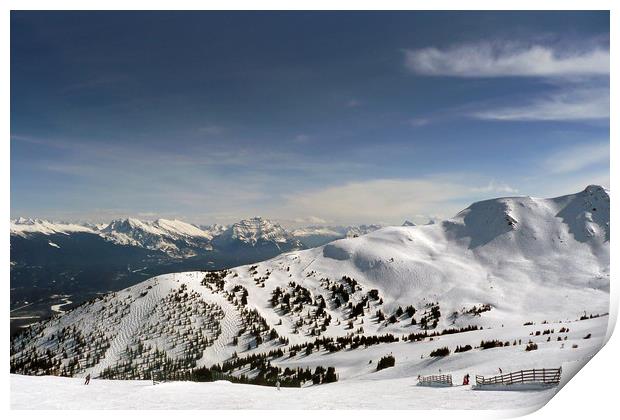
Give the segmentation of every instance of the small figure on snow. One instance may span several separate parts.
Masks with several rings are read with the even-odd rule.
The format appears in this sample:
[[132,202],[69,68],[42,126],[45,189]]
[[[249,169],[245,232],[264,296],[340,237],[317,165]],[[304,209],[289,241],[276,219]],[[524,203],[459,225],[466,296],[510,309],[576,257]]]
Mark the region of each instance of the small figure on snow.
[[88,376],[86,376],[84,385],[89,385],[89,384],[91,377],[90,373],[88,374],[86,375]]
[[470,376],[468,372],[464,377],[463,380],[463,385],[469,385],[469,380]]
[[501,368],[499,368],[499,373],[502,374],[503,374],[503,372]]
[[280,391],[280,381],[281,380],[277,379],[276,384],[277,390]]

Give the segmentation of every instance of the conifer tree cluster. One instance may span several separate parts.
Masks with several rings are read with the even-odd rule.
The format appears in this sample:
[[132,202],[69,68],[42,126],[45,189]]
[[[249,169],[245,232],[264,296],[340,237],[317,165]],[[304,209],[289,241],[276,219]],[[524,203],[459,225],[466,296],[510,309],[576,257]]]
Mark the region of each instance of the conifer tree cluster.
[[466,345],[464,346],[457,346],[455,350],[453,351],[456,353],[464,352],[472,350],[472,346],[470,345]]
[[[480,347],[482,349],[488,349],[498,347],[502,347],[506,344],[504,342],[497,340],[492,340],[484,341],[486,340],[481,340]],[[509,345],[509,342],[507,342],[507,345]]]
[[391,354],[386,356],[385,356],[380,359],[377,365],[377,369],[375,370],[379,371],[389,367],[393,367],[395,364],[395,357]]
[[450,353],[450,349],[449,351],[448,347],[443,347],[434,350],[430,352],[429,356],[432,357],[444,357],[449,355]]
[[60,317],[55,316],[46,321],[39,322],[25,329],[11,340],[11,351],[10,370],[14,373],[33,375],[49,375],[72,376],[79,373],[97,364],[104,356],[110,345],[110,341],[116,334],[118,325],[123,317],[127,315],[134,298],[128,295],[121,299],[115,299],[116,294],[94,299],[73,309],[72,313],[87,314],[88,322],[66,326],[60,323]]
[[281,387],[300,387],[307,383],[320,384],[338,381],[338,376],[334,367],[325,368],[321,366],[316,367],[314,373],[308,368],[303,368],[299,367],[294,369],[287,367],[283,369],[282,368],[273,366],[267,363],[255,368],[252,376],[244,374],[236,375],[229,373],[224,366],[215,365],[209,368],[204,367],[196,369],[190,371],[187,379],[200,382],[209,382],[219,380],[225,380],[236,383],[270,386],[275,386],[278,381]]
[[477,330],[483,328],[477,326],[471,325],[467,325],[469,326],[458,328],[451,328],[445,329],[441,331],[436,331],[428,332],[427,330],[417,333],[411,333],[403,337],[403,341],[421,341],[427,338],[437,337],[437,336],[453,334]]
[[474,306],[465,312],[468,314],[480,316],[481,313],[489,311],[492,309],[490,304],[482,304],[478,306],[474,305]]
[[155,305],[151,317],[152,321],[144,324],[133,337],[115,364],[105,369],[100,376],[109,379],[149,379],[152,375],[183,379],[188,371],[196,367],[196,361],[201,358],[205,349],[211,345],[221,333],[220,321],[224,316],[224,312],[218,305],[205,302],[197,292],[188,290],[187,284],[181,284],[178,289],[173,290]]
[[215,271],[208,271],[205,276],[201,282],[202,285],[207,287],[211,290],[215,292],[219,292],[224,291],[224,287],[225,283],[224,279],[230,274],[230,270],[217,270]]
[[424,330],[436,328],[439,320],[441,316],[440,308],[438,303],[428,305],[421,317],[419,324]]

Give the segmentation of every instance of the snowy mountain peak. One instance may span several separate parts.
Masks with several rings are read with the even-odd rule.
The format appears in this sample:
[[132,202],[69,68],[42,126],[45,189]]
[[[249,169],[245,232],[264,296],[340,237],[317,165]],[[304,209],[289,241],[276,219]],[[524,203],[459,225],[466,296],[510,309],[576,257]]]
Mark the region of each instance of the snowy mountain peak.
[[603,197],[609,197],[609,190],[602,186],[594,184],[591,184],[586,187],[583,192],[589,194],[600,194],[602,198]]
[[205,231],[194,225],[177,219],[172,220],[162,219],[158,219],[153,222],[153,225],[168,232],[174,233],[180,235],[191,236],[195,236],[207,238],[211,239],[213,237],[209,232]]
[[36,223],[38,219],[27,218],[23,217],[19,217],[19,218],[13,220],[13,221],[15,224],[24,225],[32,225]]
[[348,238],[358,237],[369,233],[385,227],[379,224],[370,224],[368,225],[350,226],[347,228],[345,236]]
[[149,249],[162,251],[172,256],[181,257],[195,256],[199,250],[211,249],[210,242],[212,238],[210,234],[191,224],[177,220],[158,219],[154,221],[143,221],[131,218],[115,220],[101,230],[102,235],[107,239],[119,244],[137,246]]
[[13,235],[24,237],[35,234],[49,235],[56,234],[68,234],[77,232],[94,233],[90,227],[79,224],[59,222],[53,222],[46,220],[21,217],[17,219],[11,220],[10,227],[10,233]]
[[107,233],[116,232],[129,232],[135,229],[144,229],[144,223],[138,219],[130,218],[126,218],[124,219],[117,219],[113,220],[104,228],[101,230]]
[[289,232],[277,223],[270,220],[259,217],[252,217],[254,218],[245,219],[235,223],[222,232],[215,240],[221,244],[231,244],[235,242],[255,246],[262,244],[273,244],[279,248],[287,250],[294,249],[300,249],[304,246]]

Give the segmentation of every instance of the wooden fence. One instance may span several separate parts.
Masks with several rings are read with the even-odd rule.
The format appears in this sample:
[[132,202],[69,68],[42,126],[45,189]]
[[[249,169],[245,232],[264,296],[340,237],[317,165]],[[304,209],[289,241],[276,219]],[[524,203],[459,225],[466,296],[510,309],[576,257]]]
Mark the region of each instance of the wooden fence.
[[528,383],[559,384],[561,376],[561,366],[560,368],[550,369],[534,369],[517,371],[486,378],[480,375],[476,375],[476,385],[492,385],[501,384],[506,385]]
[[424,386],[453,386],[452,379],[452,375],[448,374],[449,375],[435,375],[420,377],[418,379],[418,384]]

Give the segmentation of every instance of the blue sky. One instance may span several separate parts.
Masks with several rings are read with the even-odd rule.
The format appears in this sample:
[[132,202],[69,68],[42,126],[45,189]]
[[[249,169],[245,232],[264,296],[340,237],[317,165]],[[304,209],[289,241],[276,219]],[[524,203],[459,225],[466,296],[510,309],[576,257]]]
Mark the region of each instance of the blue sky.
[[254,12],[11,12],[11,216],[43,217],[59,220],[105,221],[115,217],[178,218],[197,223],[225,223],[257,214],[289,224],[394,223],[449,217],[473,201],[505,195],[555,196],[575,192],[592,183],[609,185],[609,16],[607,12],[339,12]]

